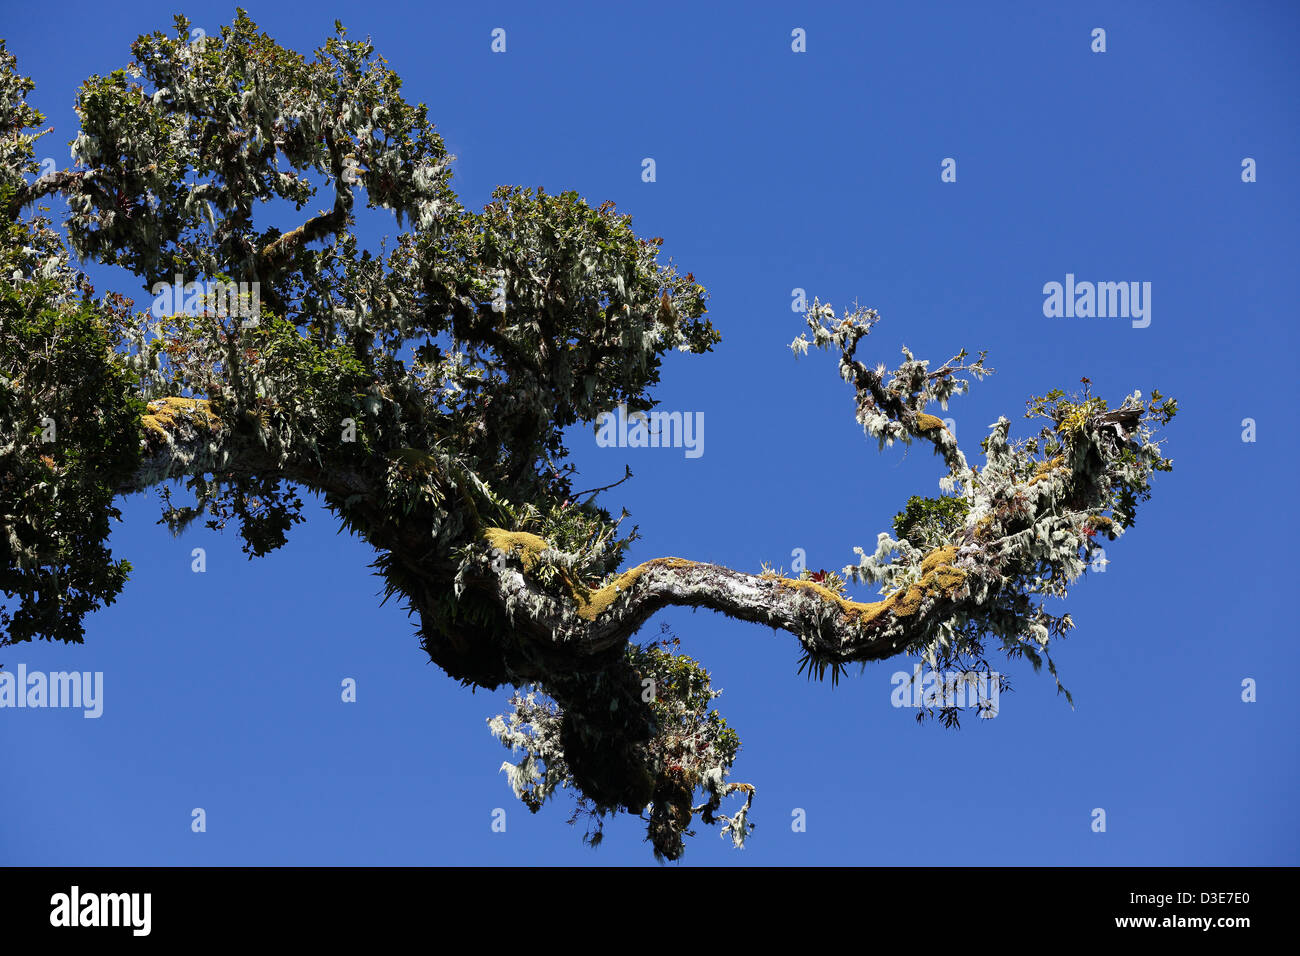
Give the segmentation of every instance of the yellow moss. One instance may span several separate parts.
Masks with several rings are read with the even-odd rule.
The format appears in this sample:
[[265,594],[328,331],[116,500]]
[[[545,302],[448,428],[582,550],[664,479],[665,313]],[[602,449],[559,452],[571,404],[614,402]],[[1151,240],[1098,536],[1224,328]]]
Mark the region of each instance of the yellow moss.
[[525,571],[531,571],[535,565],[539,555],[551,546],[542,537],[526,532],[509,532],[499,528],[489,528],[484,533],[484,537],[491,546],[507,554],[520,554]]
[[946,425],[942,419],[925,413],[918,413],[916,416],[916,427],[918,432],[923,432],[935,429],[946,429]]
[[845,605],[852,603],[846,601],[839,595],[819,583],[810,580],[782,579],[780,583],[784,586],[812,592],[825,600]]
[[148,402],[148,412],[142,417],[142,423],[149,434],[166,441],[170,436],[170,430],[174,428],[178,422],[188,419],[198,420],[214,430],[221,427],[222,423],[212,411],[209,400],[175,397],[168,397]]
[[858,621],[863,624],[870,623],[891,607],[893,602],[892,598],[880,602],[866,603],[848,601],[818,583],[805,580],[792,580],[782,579],[778,583],[783,587],[809,592],[824,600],[837,605],[842,614],[846,619]]
[[974,532],[977,537],[982,536],[994,524],[994,519],[992,515],[987,515],[975,522]]
[[647,571],[655,567],[686,568],[693,567],[696,563],[682,559],[669,557],[653,559],[623,573],[612,582],[594,592],[589,592],[568,582],[571,593],[578,607],[578,615],[585,620],[593,621],[614,602],[617,597],[626,590]]
[[1110,540],[1114,540],[1117,536],[1116,523],[1110,518],[1099,515],[1088,515],[1084,522],[1085,526],[1088,530],[1100,531],[1107,535]]
[[[846,619],[865,625],[889,611],[900,617],[916,613],[925,597],[949,596],[960,588],[966,577],[965,572],[951,565],[958,551],[955,545],[931,551],[923,559],[921,565],[922,577],[905,592],[899,592],[881,601],[868,603],[849,601],[822,585],[812,581],[788,579],[768,573],[760,577],[775,578],[779,586],[805,591],[837,606]],[[577,607],[578,616],[587,621],[594,621],[649,570],[659,567],[683,569],[699,566],[698,562],[672,557],[653,559],[624,572],[603,587],[593,591],[573,582],[566,573],[560,575]],[[540,536],[525,532],[511,532],[498,528],[487,528],[482,535],[491,547],[512,555],[519,554],[526,572],[534,568],[541,553],[549,548],[548,542]]]
[[305,223],[290,231],[283,234],[262,248],[262,257],[268,259],[272,257],[281,249],[288,248],[299,242],[305,231],[307,224]]
[[[598,590],[593,591],[573,582],[569,575],[561,571],[560,576],[577,606],[579,617],[592,622],[613,603],[615,599],[652,567],[688,568],[696,563],[676,558],[658,558],[644,563],[621,574],[611,582]],[[511,532],[498,528],[488,528],[483,535],[491,547],[511,555],[519,554],[526,573],[535,567],[541,553],[551,546],[540,536],[525,532]]]
[[[905,617],[917,613],[926,597],[935,597],[949,594],[957,589],[965,578],[964,572],[954,568],[943,568],[924,576],[905,591],[896,593],[882,603],[897,617]],[[879,616],[878,612],[872,615],[872,620]]]
[[1043,462],[1036,467],[1034,475],[1026,482],[1026,486],[1030,486],[1048,477],[1052,472],[1064,467],[1064,455],[1059,455],[1047,461]]
[[934,550],[924,557],[921,564],[922,574],[932,571],[942,565],[950,565],[956,554],[957,548],[954,544],[946,547]]
[[965,572],[952,566],[957,550],[955,545],[929,552],[921,563],[922,577],[905,592],[898,592],[883,600],[869,603],[848,601],[823,586],[811,581],[787,580],[780,581],[783,586],[809,591],[838,606],[845,618],[863,625],[870,624],[889,611],[898,617],[910,616],[919,609],[924,598],[950,595],[960,588],[965,579]]
[[951,562],[956,558],[957,547],[953,545],[933,551],[924,557],[921,564],[922,577],[905,592],[897,592],[883,603],[890,603],[890,608],[896,617],[908,616],[917,612],[926,597],[949,596],[960,588],[965,578],[965,572],[952,566]]

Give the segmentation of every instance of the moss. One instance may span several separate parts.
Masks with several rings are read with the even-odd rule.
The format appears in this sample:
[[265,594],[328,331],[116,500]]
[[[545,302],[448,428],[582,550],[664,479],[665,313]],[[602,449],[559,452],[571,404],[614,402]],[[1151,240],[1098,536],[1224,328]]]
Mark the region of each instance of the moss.
[[951,565],[957,554],[957,546],[949,546],[931,552],[924,557],[921,564],[922,577],[905,591],[897,592],[881,601],[868,603],[848,601],[823,586],[810,581],[782,580],[782,586],[808,591],[838,606],[845,618],[861,625],[869,625],[886,613],[891,612],[897,617],[905,617],[917,612],[926,597],[951,596],[965,581],[965,572]]
[[[933,550],[921,562],[922,577],[904,592],[899,592],[879,602],[865,603],[849,601],[815,581],[789,579],[772,575],[779,586],[808,592],[837,607],[846,619],[863,625],[871,623],[889,610],[899,617],[916,613],[925,598],[951,595],[962,586],[966,576],[964,571],[951,566],[958,549],[955,545]],[[697,562],[671,557],[650,560],[624,572],[604,586],[594,591],[574,582],[565,572],[559,573],[577,608],[577,615],[585,621],[594,621],[647,572],[655,568],[687,569],[701,565]],[[541,553],[550,547],[545,538],[526,532],[510,532],[497,527],[484,530],[483,536],[490,546],[508,554],[519,554],[526,573],[535,567]]]
[[946,425],[942,419],[925,413],[918,413],[916,416],[916,430],[919,432],[924,432],[936,429],[946,429]]
[[1099,515],[1090,515],[1085,518],[1084,523],[1085,529],[1092,531],[1099,531],[1105,534],[1109,540],[1115,540],[1118,536],[1116,530],[1116,523],[1110,518]]
[[931,571],[943,565],[950,565],[956,555],[957,549],[955,544],[932,551],[922,559],[921,568],[923,574]]
[[[593,621],[644,574],[654,567],[686,568],[695,566],[695,562],[674,558],[658,558],[644,563],[621,574],[610,583],[594,591],[574,582],[568,574],[561,570],[560,575],[577,607],[577,614],[584,620]],[[498,528],[487,528],[483,535],[491,547],[512,555],[519,554],[525,571],[530,573],[536,565],[541,553],[550,548],[549,543],[540,536],[525,532],[511,532]]]
[[1049,460],[1039,463],[1035,470],[1034,475],[1026,482],[1026,486],[1031,486],[1039,481],[1043,480],[1050,477],[1051,473],[1064,467],[1064,455],[1059,455]]
[[653,559],[619,575],[615,580],[594,592],[588,592],[584,589],[569,584],[572,595],[578,607],[578,616],[585,620],[593,621],[611,605],[617,597],[629,588],[647,571],[656,567],[664,567],[684,569],[695,566],[696,562],[670,557]]
[[807,591],[813,593],[827,601],[839,604],[844,608],[853,606],[854,602],[847,601],[840,596],[823,585],[809,580],[787,579],[780,579],[781,586]]
[[223,427],[220,419],[212,412],[210,402],[205,399],[195,399],[176,397],[168,397],[148,402],[148,412],[142,417],[142,422],[148,435],[165,442],[170,440],[172,431],[180,421],[199,421],[214,431]]
[[[891,596],[894,600],[892,610],[896,617],[908,616],[917,612],[926,597],[950,596],[961,587],[965,579],[965,573],[947,563],[935,563],[927,570],[924,562],[922,568],[926,573],[904,593]],[[940,549],[955,554],[955,548]]]
[[549,549],[550,545],[542,537],[526,532],[509,532],[499,528],[487,528],[483,535],[491,547],[507,554],[520,554],[525,571],[531,571],[535,565],[541,552]]

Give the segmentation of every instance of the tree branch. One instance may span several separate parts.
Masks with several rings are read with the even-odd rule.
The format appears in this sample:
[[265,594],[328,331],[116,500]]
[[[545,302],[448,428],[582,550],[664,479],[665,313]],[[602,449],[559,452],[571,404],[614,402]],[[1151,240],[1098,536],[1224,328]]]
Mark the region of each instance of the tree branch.
[[140,492],[165,481],[197,475],[212,474],[224,477],[280,477],[316,491],[341,495],[367,495],[373,491],[373,485],[366,477],[356,472],[282,460],[270,451],[255,434],[243,434],[217,417],[207,399],[169,397],[150,402],[142,423],[144,427],[141,464],[133,478],[116,489],[119,495]]
[[818,583],[766,573],[755,575],[712,564],[670,557],[652,559],[625,572],[599,589],[586,588],[561,572],[559,592],[545,587],[529,573],[542,566],[571,564],[575,557],[557,552],[536,535],[491,528],[484,531],[486,564],[496,571],[491,576],[477,578],[512,615],[516,628],[532,639],[574,648],[585,654],[599,654],[630,639],[655,612],[667,606],[704,607],[740,620],[785,630],[797,636],[806,649],[822,659],[841,662],[885,659],[898,653],[928,631],[934,618],[962,595],[968,571],[959,566],[957,548],[936,549],[919,561],[917,580],[880,601],[868,603],[849,601]]
[[21,213],[22,209],[48,195],[66,190],[81,190],[96,177],[97,171],[91,170],[76,172],[64,170],[48,174],[18,189],[11,198],[5,210],[5,215],[10,222],[16,220]]

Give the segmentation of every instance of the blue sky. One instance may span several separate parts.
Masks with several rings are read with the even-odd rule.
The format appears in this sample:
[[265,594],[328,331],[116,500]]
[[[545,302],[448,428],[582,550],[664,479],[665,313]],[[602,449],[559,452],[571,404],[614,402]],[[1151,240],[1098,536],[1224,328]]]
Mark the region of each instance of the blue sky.
[[[986,350],[997,373],[949,406],[959,440],[974,461],[987,426],[1005,413],[1024,435],[1024,400],[1087,375],[1107,399],[1155,387],[1180,401],[1165,450],[1175,461],[1102,572],[1078,582],[1067,606],[1079,626],[1054,653],[1076,710],[1025,662],[1000,662],[1014,685],[997,718],[947,730],[890,705],[890,676],[911,661],[877,663],[834,688],[797,678],[795,638],[701,611],[660,614],[713,673],[721,709],[745,741],[733,777],[756,785],[753,838],[742,852],[701,826],[683,865],[1135,865],[1300,864],[1296,709],[1287,703],[1298,662],[1290,550],[1299,529],[1284,486],[1297,467],[1294,392],[1297,188],[1297,11],[1287,3],[1034,4],[700,5],[295,4],[248,1],[249,14],[281,44],[309,53],[342,17],[352,36],[371,36],[458,157],[453,183],[466,207],[479,208],[501,182],[579,191],[593,205],[610,198],[706,287],[722,342],[710,356],[673,356],[657,392],[662,409],[704,413],[705,450],[599,448],[590,432],[569,443],[591,486],[636,473],[603,501],[627,507],[644,534],[631,559],[672,554],[753,571],[805,549],[810,567],[840,568],[877,537],[910,494],[936,495],[941,465],[925,448],[877,450],[853,419],[852,395],[826,352],[795,360],[787,345],[804,327],[790,306],[795,287],[844,308],[856,298],[884,317],[858,354],[895,365],[902,345],[939,363],[960,349]],[[233,534],[167,534],[156,497],[132,497],[111,543],[136,569],[118,604],[89,618],[85,646],[26,645],[0,652],[5,669],[103,671],[104,716],[91,720],[72,710],[0,710],[0,862],[14,864],[651,864],[639,821],[616,821],[597,851],[582,846],[565,794],[533,817],[512,796],[498,767],[508,755],[486,729],[508,694],[466,691],[426,660],[397,602],[381,608],[369,550],[313,508],[282,551],[250,563]],[[76,128],[72,97],[83,78],[125,66],[136,34],[171,27],[173,5],[71,3],[6,5],[1,30],[55,132],[41,142],[62,167]],[[1043,285],[1071,273],[1080,280],[1151,282],[1151,322],[1043,316]],[[188,3],[183,12],[211,34],[234,17],[233,5]],[[97,285],[145,297],[131,279],[93,267]],[[191,572],[192,548],[207,549],[207,573]],[[357,703],[339,701],[345,677],[358,681]],[[507,53],[489,51],[494,27],[506,29]],[[940,182],[941,160],[956,159],[957,182]],[[207,833],[190,832],[193,808],[207,811]],[[1243,158],[1256,160],[1258,182],[1242,183]],[[791,51],[792,29],[806,30],[807,53]],[[641,181],[644,157],[656,160],[657,182]],[[1241,701],[1245,678],[1258,681],[1257,702]],[[1093,808],[1106,810],[1106,833],[1092,832]],[[506,809],[506,833],[492,832],[493,809]],[[1106,29],[1106,52],[1091,52],[1095,27]],[[1256,441],[1242,441],[1244,418],[1256,421]],[[791,829],[795,808],[806,811],[806,832]]]

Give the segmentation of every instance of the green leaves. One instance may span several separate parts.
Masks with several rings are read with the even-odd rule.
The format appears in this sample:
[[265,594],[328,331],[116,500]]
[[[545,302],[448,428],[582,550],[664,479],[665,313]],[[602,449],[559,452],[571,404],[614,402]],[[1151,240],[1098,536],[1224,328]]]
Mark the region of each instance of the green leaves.
[[[447,155],[422,106],[409,105],[396,93],[401,84],[367,43],[331,37],[311,61],[278,45],[242,13],[216,37],[192,37],[185,18],[177,18],[174,38],[155,31],[132,44],[132,67],[86,81],[76,101],[83,128],[72,149],[87,174],[71,200],[70,236],[80,252],[122,264],[151,283],[224,271],[239,281],[261,280],[267,300],[286,304],[295,297],[294,281],[311,281],[320,263],[307,244],[340,232],[349,225],[355,190],[363,190],[369,207],[383,207],[427,230],[456,205],[448,187]],[[301,234],[254,223],[254,209],[273,200],[285,200],[300,210],[324,191],[327,212],[305,219]]]
[[915,547],[923,551],[946,544],[953,533],[962,526],[970,509],[970,504],[965,498],[949,496],[934,498],[911,496],[905,508],[894,517],[892,524],[897,538],[907,540]]
[[0,643],[15,643],[38,638],[81,643],[84,615],[114,601],[124,584],[131,565],[113,558],[107,546],[111,519],[120,516],[112,504],[117,486],[134,472],[139,460],[140,417],[145,405],[134,394],[134,379],[112,360],[111,317],[95,301],[71,301],[59,279],[42,277],[49,270],[24,251],[43,246],[50,251],[49,238],[6,222],[0,244],[0,593]]

